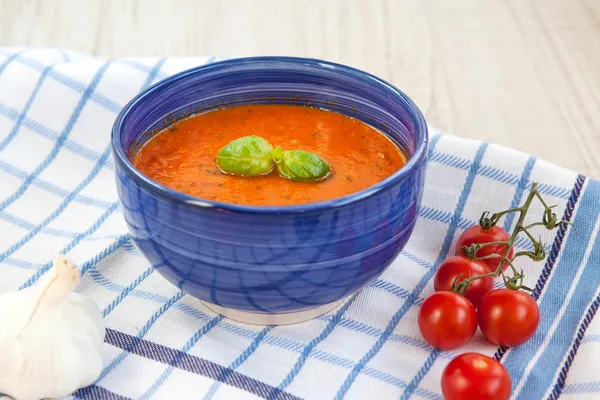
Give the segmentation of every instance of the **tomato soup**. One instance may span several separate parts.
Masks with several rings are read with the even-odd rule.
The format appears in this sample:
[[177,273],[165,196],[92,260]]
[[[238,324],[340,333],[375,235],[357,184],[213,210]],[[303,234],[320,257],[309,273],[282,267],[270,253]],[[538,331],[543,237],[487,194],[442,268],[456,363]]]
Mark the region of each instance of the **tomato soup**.
[[[342,197],[367,188],[390,176],[405,164],[406,158],[403,152],[383,134],[363,122],[338,113],[302,106],[280,105],[247,105],[220,109],[183,120],[160,132],[132,157],[135,167],[150,178],[170,188],[196,197],[219,202],[260,206],[281,206],[311,203]],[[317,182],[302,182],[281,178],[276,171],[264,176],[245,177],[223,174],[215,162],[219,150],[233,140],[250,135],[260,136],[270,142],[273,147],[280,146],[284,150],[305,150],[316,154],[328,162],[332,171],[325,180]]]

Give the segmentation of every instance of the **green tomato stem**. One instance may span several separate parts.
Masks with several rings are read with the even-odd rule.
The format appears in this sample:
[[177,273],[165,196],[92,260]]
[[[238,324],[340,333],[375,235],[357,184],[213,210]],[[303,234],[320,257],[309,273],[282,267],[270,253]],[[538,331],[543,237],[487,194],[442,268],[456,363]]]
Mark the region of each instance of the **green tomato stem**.
[[[466,293],[471,282],[475,280],[490,276],[498,277],[502,275],[506,288],[517,290],[522,289],[531,291],[531,289],[523,285],[524,274],[522,270],[518,271],[513,262],[516,258],[525,256],[537,262],[545,259],[545,252],[541,240],[536,240],[529,231],[530,228],[537,226],[544,226],[548,229],[551,230],[568,221],[557,221],[556,215],[552,211],[552,207],[548,206],[539,193],[537,187],[537,183],[533,183],[531,190],[527,198],[521,207],[514,208],[496,213],[489,217],[489,212],[484,212],[480,219],[480,224],[483,230],[487,230],[496,225],[500,218],[505,215],[511,213],[519,213],[519,217],[509,239],[505,241],[500,241],[484,243],[475,243],[470,246],[463,246],[465,257],[476,260],[483,260],[491,258],[501,257],[496,270],[492,272],[468,278],[454,285],[452,290],[462,294]],[[545,210],[543,215],[542,222],[537,222],[524,227],[524,220],[534,199],[538,198]],[[511,260],[508,256],[520,232],[524,232],[533,244],[535,251],[521,251],[516,253]],[[484,247],[492,245],[504,245],[505,249],[504,254],[500,256],[495,254],[478,258],[476,256],[478,250]],[[507,263],[510,267],[513,274],[511,278],[506,277],[503,272],[503,268]]]

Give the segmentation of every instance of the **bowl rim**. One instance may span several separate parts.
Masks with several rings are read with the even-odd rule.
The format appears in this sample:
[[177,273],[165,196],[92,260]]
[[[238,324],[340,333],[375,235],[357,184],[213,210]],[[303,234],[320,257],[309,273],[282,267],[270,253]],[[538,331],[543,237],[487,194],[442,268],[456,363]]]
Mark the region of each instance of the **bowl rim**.
[[[281,56],[252,57],[232,58],[187,69],[162,80],[142,91],[126,104],[116,117],[111,133],[111,141],[112,149],[117,161],[121,163],[127,172],[139,182],[156,194],[188,205],[203,208],[210,208],[254,214],[293,214],[319,211],[344,206],[370,197],[378,193],[386,191],[404,179],[426,158],[429,139],[428,128],[422,113],[415,103],[403,92],[393,85],[380,78],[361,70],[344,65],[319,59]],[[416,129],[422,133],[419,141],[413,154],[401,168],[385,179],[363,190],[341,197],[318,202],[286,206],[261,206],[245,205],[213,201],[193,196],[171,189],[164,185],[151,179],[138,170],[129,159],[120,144],[121,132],[125,120],[131,109],[152,93],[172,83],[186,78],[190,76],[237,64],[249,64],[256,62],[262,63],[275,62],[282,62],[321,68],[333,69],[357,79],[366,80],[385,89],[396,97],[409,111],[414,121]]]

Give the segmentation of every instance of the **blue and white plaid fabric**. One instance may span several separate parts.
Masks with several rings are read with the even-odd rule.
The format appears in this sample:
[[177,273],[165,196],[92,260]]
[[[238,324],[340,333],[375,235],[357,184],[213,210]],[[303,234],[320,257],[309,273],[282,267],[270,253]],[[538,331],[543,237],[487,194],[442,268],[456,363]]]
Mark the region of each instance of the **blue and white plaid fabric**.
[[[128,236],[117,202],[109,144],[110,129],[117,113],[130,98],[149,85],[183,69],[217,60],[213,58],[108,60],[52,49],[0,49],[0,293],[33,285],[49,268],[56,253],[65,253],[81,267],[83,277],[78,290],[90,296],[103,310],[108,328],[105,347],[106,366],[96,384],[74,394],[81,399],[290,399],[441,398],[440,377],[443,368],[458,352],[440,352],[425,344],[417,330],[416,317],[421,300],[433,291],[432,277],[438,264],[450,253],[458,234],[476,222],[482,211],[507,209],[520,203],[535,180],[546,198],[575,228],[565,225],[553,232],[539,231],[550,257],[543,263],[522,262],[529,286],[533,287],[543,315],[538,331],[531,340],[515,349],[498,348],[485,342],[480,335],[459,352],[476,351],[499,358],[511,374],[515,399],[570,398],[600,398],[600,378],[595,365],[600,355],[600,320],[593,318],[600,303],[600,183],[518,152],[490,144],[433,133],[423,206],[413,235],[405,250],[381,277],[333,313],[299,325],[276,327],[248,326],[224,319],[165,281],[138,251]],[[515,220],[509,216],[501,224],[509,230]],[[517,246],[531,248],[524,239]],[[541,216],[540,206],[532,210]]]

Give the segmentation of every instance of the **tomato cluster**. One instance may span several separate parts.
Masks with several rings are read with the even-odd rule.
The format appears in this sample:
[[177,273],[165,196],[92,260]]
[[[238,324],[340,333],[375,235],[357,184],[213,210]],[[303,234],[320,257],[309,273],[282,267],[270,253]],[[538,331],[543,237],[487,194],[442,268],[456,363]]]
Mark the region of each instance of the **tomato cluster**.
[[[455,249],[457,255],[449,257],[440,264],[434,278],[435,292],[422,303],[418,316],[418,326],[423,337],[431,345],[442,350],[450,350],[458,348],[466,344],[471,340],[479,326],[485,338],[490,342],[499,346],[518,346],[533,336],[539,323],[539,308],[532,296],[522,291],[507,288],[503,289],[494,289],[494,274],[506,252],[506,245],[502,244],[498,245],[494,244],[482,247],[478,250],[476,259],[468,259],[464,249],[474,244],[481,244],[493,242],[509,242],[510,237],[504,229],[495,225],[487,229],[477,225],[468,229],[460,236]],[[499,362],[484,355],[468,353],[455,358],[447,367],[442,378],[442,390],[446,399],[509,399],[511,386],[510,379],[504,367]],[[481,275],[485,276],[469,281],[466,291],[455,290],[460,282]],[[507,256],[509,260],[513,258],[514,251],[511,246]],[[506,262],[501,269],[504,270],[510,265]]]

